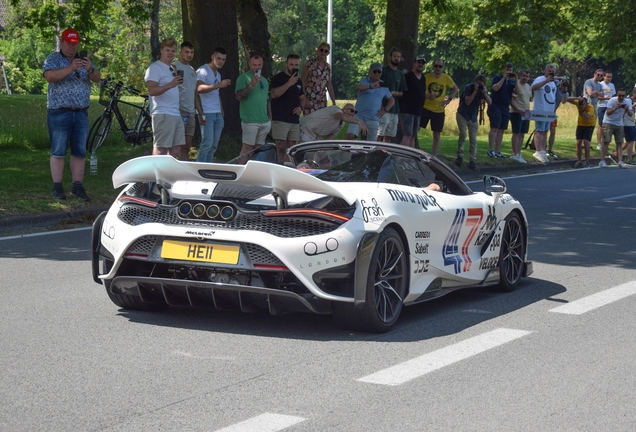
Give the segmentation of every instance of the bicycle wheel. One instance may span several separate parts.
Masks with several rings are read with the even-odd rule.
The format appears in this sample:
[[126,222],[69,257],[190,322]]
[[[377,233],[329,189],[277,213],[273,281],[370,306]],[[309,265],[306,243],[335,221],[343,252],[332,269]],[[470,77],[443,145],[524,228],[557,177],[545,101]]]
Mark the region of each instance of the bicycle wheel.
[[152,144],[153,140],[152,121],[150,116],[145,116],[141,123],[141,125],[139,129],[138,142],[139,145],[142,145],[150,143]]
[[112,115],[102,114],[94,123],[91,128],[88,139],[87,144],[87,152],[90,153],[95,152],[101,147],[110,131],[112,123]]

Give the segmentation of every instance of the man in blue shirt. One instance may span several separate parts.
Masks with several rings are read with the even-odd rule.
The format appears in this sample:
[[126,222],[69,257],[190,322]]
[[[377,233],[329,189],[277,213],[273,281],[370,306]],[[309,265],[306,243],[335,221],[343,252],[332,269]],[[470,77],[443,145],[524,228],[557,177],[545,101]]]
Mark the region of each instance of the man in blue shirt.
[[78,53],[80,38],[76,30],[69,28],[62,33],[59,52],[52,53],[46,57],[42,68],[44,77],[48,83],[47,120],[51,144],[50,167],[53,183],[52,195],[57,199],[66,199],[62,184],[66,153],[69,146],[71,151],[70,166],[73,183],[71,194],[85,201],[90,201],[83,187],[83,180],[85,168],[86,144],[89,132],[88,109],[90,102],[90,92],[91,82],[100,83],[100,73],[93,65],[90,59],[83,52],[81,57]]
[[[358,94],[356,105],[357,114],[354,117],[364,123],[368,129],[367,137],[361,138],[376,141],[380,118],[393,106],[394,102],[391,92],[387,87],[383,86],[380,77],[382,73],[382,64],[375,62],[370,66],[369,76],[362,79],[356,87]],[[352,123],[348,126],[346,139],[351,140],[356,139],[360,131],[359,124]],[[383,107],[382,102],[385,97],[387,103]]]

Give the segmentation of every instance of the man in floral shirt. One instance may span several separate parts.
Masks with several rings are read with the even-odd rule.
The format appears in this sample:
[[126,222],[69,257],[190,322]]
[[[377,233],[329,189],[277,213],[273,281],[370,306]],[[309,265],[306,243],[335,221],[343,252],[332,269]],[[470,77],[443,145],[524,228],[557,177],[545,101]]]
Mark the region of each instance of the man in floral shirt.
[[70,27],[61,34],[60,50],[47,56],[43,65],[43,75],[48,83],[47,120],[51,144],[50,168],[53,182],[52,195],[57,199],[66,199],[62,183],[66,152],[70,145],[71,156],[70,163],[73,184],[71,194],[85,201],[90,201],[83,187],[83,180],[85,168],[86,144],[89,132],[88,112],[91,82],[97,83],[101,80],[100,73],[85,54],[79,55],[78,50],[80,40],[79,33]]

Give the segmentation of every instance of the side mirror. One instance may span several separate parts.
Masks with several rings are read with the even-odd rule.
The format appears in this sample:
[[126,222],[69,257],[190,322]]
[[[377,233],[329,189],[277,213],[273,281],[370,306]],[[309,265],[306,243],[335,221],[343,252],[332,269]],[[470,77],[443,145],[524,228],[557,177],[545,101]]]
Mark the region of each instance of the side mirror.
[[504,181],[498,177],[494,176],[484,176],[484,187],[486,191],[491,194],[501,194],[506,193],[507,189],[506,185]]

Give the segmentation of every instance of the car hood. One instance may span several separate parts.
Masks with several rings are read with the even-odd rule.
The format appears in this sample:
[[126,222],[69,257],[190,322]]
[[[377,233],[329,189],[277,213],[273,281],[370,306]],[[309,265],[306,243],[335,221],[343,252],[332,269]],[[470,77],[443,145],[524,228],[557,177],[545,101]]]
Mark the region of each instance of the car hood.
[[334,187],[334,183],[325,182],[308,174],[286,166],[256,161],[249,161],[244,165],[236,165],[209,163],[187,162],[181,162],[170,156],[157,155],[135,158],[124,163],[115,170],[112,177],[114,188],[137,182],[155,182],[169,188],[176,183],[182,181],[206,181],[216,183],[238,184],[246,186],[271,187],[273,191],[286,198],[289,192],[293,190],[299,190],[341,198],[352,205],[356,200],[355,193],[349,190],[344,190]]

